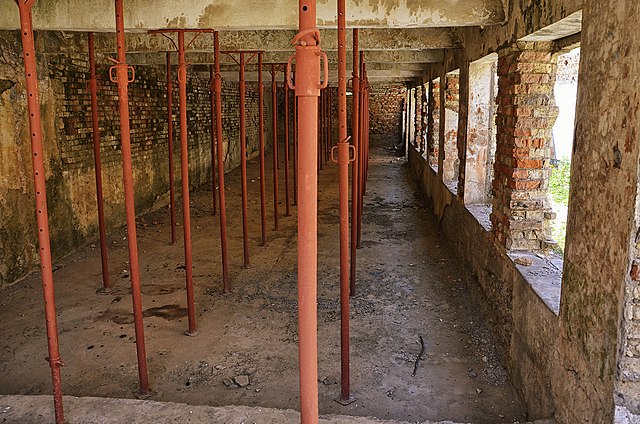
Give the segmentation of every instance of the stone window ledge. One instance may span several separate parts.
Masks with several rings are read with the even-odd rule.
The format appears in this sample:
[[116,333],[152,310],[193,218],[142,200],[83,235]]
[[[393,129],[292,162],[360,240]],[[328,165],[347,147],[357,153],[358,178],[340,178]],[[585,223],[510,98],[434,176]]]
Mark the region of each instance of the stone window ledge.
[[452,180],[450,181],[445,181],[443,182],[444,184],[453,195],[457,195],[457,187],[458,183],[457,180]]
[[516,268],[540,298],[549,308],[553,312],[558,316],[560,311],[560,301],[563,263],[563,259],[556,254],[550,254],[547,256],[531,252],[516,251],[508,252],[509,257],[514,263]]
[[492,205],[487,203],[477,203],[473,204],[465,204],[466,209],[473,215],[476,220],[487,232],[491,231],[491,223],[490,216],[492,209]]

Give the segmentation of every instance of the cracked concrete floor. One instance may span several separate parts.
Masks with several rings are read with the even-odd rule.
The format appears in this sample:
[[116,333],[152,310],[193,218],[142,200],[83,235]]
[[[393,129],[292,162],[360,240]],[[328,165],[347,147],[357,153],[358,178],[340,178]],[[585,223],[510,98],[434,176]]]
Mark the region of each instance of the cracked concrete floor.
[[[383,150],[372,151],[361,246],[358,252],[357,294],[351,301],[352,390],[357,401],[346,407],[333,401],[339,392],[340,369],[339,328],[339,285],[337,166],[328,163],[319,175],[319,280],[318,285],[319,397],[320,413],[372,417],[413,422],[451,420],[456,422],[503,423],[526,421],[526,411],[518,401],[494,350],[491,335],[483,323],[465,280],[462,268],[439,230],[435,219],[425,208],[404,161]],[[203,188],[192,193],[192,215],[195,293],[199,335],[190,339],[182,334],[186,330],[183,252],[181,242],[170,246],[169,218],[166,207],[138,219],[141,274],[148,360],[152,388],[157,392],[153,400],[212,406],[238,405],[285,409],[298,409],[296,285],[296,207],[291,207],[292,216],[284,217],[284,189],[281,182],[280,231],[273,232],[270,177],[267,181],[269,229],[267,247],[259,247],[260,229],[258,163],[254,160],[249,165],[251,268],[243,271],[239,169],[227,174],[231,274],[235,291],[227,296],[222,293],[217,216],[211,216],[211,192]],[[57,262],[55,276],[63,370],[63,390],[66,395],[132,399],[138,384],[132,321],[125,232],[122,227],[109,232],[110,271],[115,288],[110,294],[96,294],[101,279],[99,249],[92,244]],[[39,275],[34,275],[1,291],[0,326],[0,394],[50,394],[50,376],[46,357],[46,341]],[[423,337],[426,348],[415,377],[411,375],[420,348],[419,337]],[[234,377],[249,376],[247,387],[227,386]]]

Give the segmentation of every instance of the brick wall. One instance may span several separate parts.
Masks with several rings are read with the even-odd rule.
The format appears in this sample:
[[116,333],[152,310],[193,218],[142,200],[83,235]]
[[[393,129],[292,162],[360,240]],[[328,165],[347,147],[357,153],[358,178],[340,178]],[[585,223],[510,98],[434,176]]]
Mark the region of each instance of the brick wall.
[[370,102],[369,106],[370,114],[370,146],[393,146],[401,143],[402,127],[402,120],[403,104],[406,94],[406,87],[401,84],[392,84],[370,83]]
[[439,137],[440,105],[440,85],[439,78],[431,82],[431,94],[429,98],[430,106],[432,111],[427,119],[427,130],[428,132],[427,145],[428,164],[434,168],[437,168],[438,164]]
[[[54,257],[61,257],[86,242],[97,238],[97,216],[90,105],[90,96],[86,86],[88,75],[88,55],[79,53],[57,54],[38,54],[38,72],[40,85],[47,189],[50,219],[52,249]],[[0,35],[0,124],[3,135],[0,144],[0,182],[0,286],[9,284],[33,269],[38,260],[37,255],[28,126],[19,32],[2,31]],[[131,122],[131,135],[136,211],[140,214],[166,204],[169,190],[168,171],[166,89],[166,70],[164,66],[136,66],[136,79],[129,87]],[[108,80],[107,72],[111,63],[100,54],[97,58],[99,87],[98,96],[102,168],[107,228],[124,225],[124,200],[122,177],[117,87]],[[211,127],[209,75],[189,72],[187,85],[189,162],[190,184],[195,187],[209,182],[211,173]],[[240,161],[238,83],[223,82],[223,142],[227,172],[238,166]],[[256,83],[247,85],[247,139],[249,158],[258,155],[258,93]],[[180,187],[180,153],[178,88],[175,83],[173,109],[176,187]],[[268,141],[270,115],[265,107],[265,123]],[[47,33],[38,33],[37,38],[48,37]]]
[[558,113],[553,94],[557,61],[551,51],[552,46],[545,43],[519,43],[500,52],[498,63],[499,86],[497,99],[498,107],[496,121],[498,135],[494,168],[492,223],[496,240],[509,249],[520,250],[541,250],[548,235],[549,223],[552,216],[547,197],[550,145],[552,128]]

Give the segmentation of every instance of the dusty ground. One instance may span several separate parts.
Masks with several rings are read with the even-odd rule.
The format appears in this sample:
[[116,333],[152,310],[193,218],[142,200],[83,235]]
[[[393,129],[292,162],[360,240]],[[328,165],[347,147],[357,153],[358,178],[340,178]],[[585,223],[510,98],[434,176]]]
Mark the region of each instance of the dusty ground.
[[[457,260],[437,228],[436,220],[425,209],[403,161],[383,151],[376,151],[371,163],[364,219],[363,248],[358,251],[358,294],[351,302],[352,386],[356,402],[346,407],[333,401],[339,392],[339,342],[337,166],[326,165],[319,178],[319,392],[321,413],[366,416],[407,421],[444,420],[479,423],[511,423],[526,419],[525,410],[516,400],[504,369],[498,364],[490,334],[481,322]],[[199,335],[187,338],[182,244],[170,245],[169,218],[165,209],[139,219],[139,241],[148,361],[152,387],[157,393],[152,400],[216,406],[237,405],[298,409],[296,294],[296,208],[291,207],[292,217],[280,217],[281,229],[274,233],[271,206],[269,210],[269,246],[260,248],[258,163],[253,160],[249,169],[251,253],[252,269],[243,270],[239,178],[237,170],[227,176],[231,270],[235,292],[229,295],[222,294],[217,217],[211,217],[211,191],[199,190],[192,195],[194,269]],[[63,388],[66,395],[133,398],[138,384],[129,286],[125,232],[119,228],[110,232],[110,270],[116,289],[108,295],[95,293],[101,284],[99,249],[90,245],[58,263],[55,275],[63,371]],[[38,275],[34,275],[0,293],[0,394],[50,394],[41,290]],[[427,349],[414,378],[412,374],[422,335]],[[247,375],[250,385],[240,388],[226,379],[241,381]],[[284,214],[284,191],[282,184],[280,212]]]

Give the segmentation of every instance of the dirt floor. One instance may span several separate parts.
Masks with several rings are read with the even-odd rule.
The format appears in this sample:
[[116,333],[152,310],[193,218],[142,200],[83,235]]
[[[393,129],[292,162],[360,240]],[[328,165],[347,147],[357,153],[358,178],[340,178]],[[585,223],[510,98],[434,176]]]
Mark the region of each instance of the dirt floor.
[[[510,423],[526,420],[526,411],[517,400],[493,348],[492,337],[479,316],[457,260],[424,204],[403,160],[382,149],[372,153],[363,227],[362,248],[358,250],[357,295],[351,301],[352,388],[356,401],[346,407],[335,402],[340,386],[340,348],[337,166],[329,164],[320,172],[318,232],[319,252],[318,315],[320,413],[371,417],[406,421],[447,420],[477,423]],[[192,219],[195,293],[199,334],[195,337],[185,337],[186,321],[183,250],[181,241],[171,246],[167,208],[140,218],[138,227],[147,355],[154,400],[216,406],[239,405],[286,409],[298,409],[296,266],[296,208],[291,206],[291,216],[286,218],[284,188],[281,182],[280,231],[273,232],[271,186],[268,182],[268,247],[260,247],[260,228],[258,164],[254,159],[249,166],[251,269],[242,269],[242,236],[239,169],[227,175],[230,259],[234,293],[222,294],[218,216],[212,217],[211,192],[203,188],[192,193]],[[101,281],[99,248],[92,244],[57,263],[55,276],[63,370],[63,389],[66,395],[123,398],[133,398],[138,386],[125,231],[117,228],[109,233],[110,271],[115,288],[110,294],[97,294]],[[46,339],[39,275],[34,275],[0,292],[0,394],[50,394],[50,374],[46,360]],[[413,373],[422,335],[426,348],[414,378]]]

